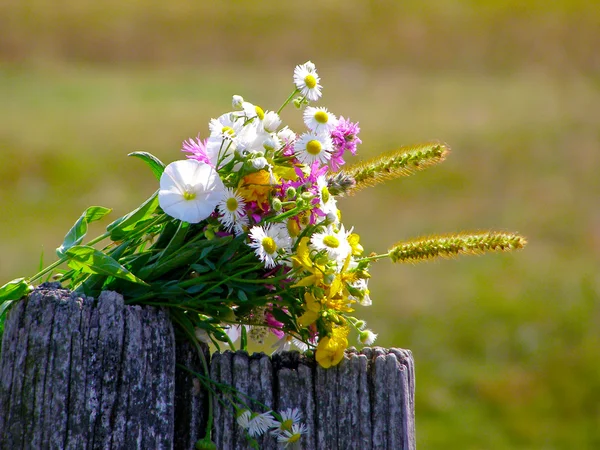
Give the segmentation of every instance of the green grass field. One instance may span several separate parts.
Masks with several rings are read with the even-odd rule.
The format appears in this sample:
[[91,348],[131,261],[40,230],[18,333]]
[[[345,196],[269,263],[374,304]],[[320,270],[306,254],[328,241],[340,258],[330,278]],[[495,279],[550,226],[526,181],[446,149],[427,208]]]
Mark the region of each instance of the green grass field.
[[[293,65],[312,57],[325,84],[322,106],[361,123],[363,144],[359,156],[369,157],[404,144],[441,139],[453,149],[447,161],[424,172],[367,190],[341,202],[345,225],[355,226],[367,251],[383,250],[396,241],[427,234],[482,229],[517,231],[528,237],[530,243],[522,252],[396,267],[385,261],[373,267],[371,284],[373,306],[358,312],[380,336],[378,345],[410,348],[417,364],[417,433],[419,449],[591,449],[600,447],[600,211],[600,88],[597,62],[591,51],[599,42],[591,27],[600,16],[580,2],[568,7],[566,2],[518,9],[515,2],[491,3],[480,22],[469,14],[469,7],[420,12],[411,1],[407,14],[420,24],[412,41],[425,47],[415,54],[412,66],[410,51],[392,64],[373,49],[377,41],[357,42],[353,59],[340,47],[341,58],[333,58],[336,46],[311,51],[294,48],[294,39],[277,25],[284,38],[272,44],[279,49],[287,43],[301,60],[290,62],[291,55],[266,56],[255,49],[252,65],[207,52],[207,63],[183,62],[176,51],[169,61],[143,53],[137,61],[132,43],[130,61],[111,62],[109,43],[85,58],[79,53],[94,46],[84,39],[56,47],[62,36],[77,36],[77,29],[64,17],[65,29],[42,27],[31,32],[40,39],[26,38],[24,15],[6,31],[12,39],[0,49],[0,191],[0,283],[36,273],[42,252],[46,263],[54,262],[54,251],[73,222],[88,205],[113,207],[112,220],[138,206],[157,186],[148,168],[125,155],[132,151],[150,151],[167,163],[178,158],[181,140],[208,133],[208,120],[230,109],[231,94],[238,94],[269,109],[276,109],[290,92]],[[235,31],[225,8],[220,9],[226,50],[263,17],[257,13]],[[384,25],[379,31],[387,49],[395,32],[408,37],[410,30],[392,28],[392,18],[377,12]],[[441,25],[456,33],[457,63],[444,52],[449,44],[435,33]],[[513,39],[493,46],[496,29]],[[532,48],[518,43],[540,41],[539,53],[529,53]],[[38,9],[40,23],[48,24],[50,11]],[[359,17],[359,12],[346,11],[338,21]],[[179,34],[172,47],[188,50]],[[507,30],[513,9],[518,26]],[[520,38],[519,30],[530,31],[532,39]],[[65,51],[43,53],[43,45]],[[283,118],[299,124],[291,110]],[[325,2],[330,15],[338,3]],[[103,28],[90,21],[94,34]],[[140,33],[139,21],[131,29]]]

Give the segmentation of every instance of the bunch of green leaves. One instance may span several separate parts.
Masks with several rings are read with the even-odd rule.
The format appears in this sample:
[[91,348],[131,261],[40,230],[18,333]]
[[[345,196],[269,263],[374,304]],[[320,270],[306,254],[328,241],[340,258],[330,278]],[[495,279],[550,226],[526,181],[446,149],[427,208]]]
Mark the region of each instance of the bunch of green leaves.
[[[4,312],[11,304],[31,291],[34,282],[53,275],[66,287],[83,294],[96,297],[104,290],[112,290],[120,293],[128,303],[168,307],[175,321],[189,337],[197,327],[204,329],[218,347],[217,341],[229,341],[221,325],[229,323],[264,324],[263,317],[255,317],[255,313],[273,301],[273,286],[288,282],[285,270],[281,268],[264,277],[265,269],[249,246],[245,245],[245,235],[236,236],[214,233],[219,224],[211,218],[200,224],[192,224],[175,219],[165,214],[159,206],[156,192],[135,210],[109,224],[104,234],[84,243],[89,224],[104,218],[111,210],[97,205],[87,208],[66,235],[64,241],[57,249],[59,260],[32,277],[15,279],[0,288],[0,313]],[[301,313],[301,304],[292,291],[278,289],[278,303],[285,308],[271,311],[290,333],[297,334],[295,315]],[[162,174],[165,165],[149,153],[137,152],[130,155],[140,158],[149,165],[158,180]],[[68,270],[59,269],[66,263]],[[102,247],[96,247],[103,242],[109,242]]]

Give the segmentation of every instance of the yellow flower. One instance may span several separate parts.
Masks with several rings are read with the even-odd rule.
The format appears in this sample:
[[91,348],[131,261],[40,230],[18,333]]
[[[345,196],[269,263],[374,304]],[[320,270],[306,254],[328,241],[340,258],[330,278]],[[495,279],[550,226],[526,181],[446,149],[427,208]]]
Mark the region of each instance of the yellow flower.
[[348,236],[348,241],[351,247],[352,251],[352,255],[358,256],[362,254],[364,250],[363,246],[359,243],[360,239],[360,237],[357,233],[353,233]]
[[345,327],[334,327],[330,336],[323,337],[318,344],[315,357],[320,366],[324,368],[328,368],[339,364],[343,357],[348,344],[347,336],[349,331],[348,327],[344,326]]
[[272,188],[271,181],[271,174],[265,170],[260,170],[243,177],[238,186],[239,190],[238,189],[239,194],[243,197],[246,202],[256,201],[259,206],[263,205],[268,202],[269,194]]
[[299,287],[304,286],[317,285],[321,283],[323,279],[323,268],[312,261],[310,257],[310,250],[308,247],[309,237],[303,237],[297,247],[296,255],[292,257],[292,261],[295,268],[301,268],[310,273],[291,287]]
[[313,294],[307,292],[303,295],[306,303],[306,310],[303,315],[298,318],[298,322],[302,327],[307,327],[314,323],[320,316],[321,306],[320,302],[315,298]]

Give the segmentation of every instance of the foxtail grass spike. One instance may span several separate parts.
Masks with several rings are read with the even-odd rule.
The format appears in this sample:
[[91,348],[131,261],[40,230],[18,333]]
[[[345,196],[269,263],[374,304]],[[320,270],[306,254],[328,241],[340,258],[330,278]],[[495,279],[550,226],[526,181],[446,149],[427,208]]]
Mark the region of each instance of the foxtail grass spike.
[[407,176],[443,161],[449,152],[448,146],[441,143],[427,143],[402,147],[398,150],[382,154],[372,159],[355,164],[336,173],[330,174],[328,178],[329,189],[332,194],[340,196],[353,194],[361,189],[403,176]]
[[389,251],[388,255],[394,264],[404,262],[413,263],[438,258],[452,258],[464,254],[477,255],[492,251],[509,251],[523,248],[527,242],[525,238],[515,233],[510,233],[487,231],[486,232],[464,233],[417,238],[409,241],[396,243]]

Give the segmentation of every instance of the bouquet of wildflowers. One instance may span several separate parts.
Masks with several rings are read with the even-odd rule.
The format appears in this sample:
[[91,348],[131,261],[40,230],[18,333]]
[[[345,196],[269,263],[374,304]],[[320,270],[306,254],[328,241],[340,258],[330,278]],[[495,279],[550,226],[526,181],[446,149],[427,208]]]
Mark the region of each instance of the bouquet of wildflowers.
[[[294,91],[277,111],[266,110],[234,94],[232,109],[209,122],[209,137],[186,140],[181,147],[187,158],[165,165],[149,153],[138,152],[130,154],[147,162],[161,187],[137,209],[110,224],[103,235],[82,244],[89,223],[103,218],[111,210],[101,207],[89,207],[70,230],[57,251],[59,260],[29,279],[16,279],[0,288],[0,313],[31,289],[31,284],[46,275],[55,277],[70,288],[94,296],[102,290],[114,290],[122,294],[128,302],[168,307],[174,320],[188,337],[218,344],[224,342],[233,347],[234,336],[241,336],[243,349],[248,336],[260,342],[270,332],[279,338],[278,349],[288,349],[292,344],[303,350],[312,349],[319,364],[326,368],[340,363],[353,331],[362,344],[370,345],[376,337],[355,314],[355,308],[372,304],[368,287],[370,263],[386,257],[395,262],[412,262],[442,256],[521,248],[526,241],[518,234],[486,232],[433,236],[395,244],[386,253],[365,255],[360,238],[353,228],[343,224],[336,200],[368,186],[417,171],[444,160],[449,150],[444,144],[433,143],[404,148],[349,167],[344,164],[348,154],[354,155],[360,142],[358,124],[330,112],[327,108],[310,106],[321,97],[322,86],[314,64],[308,62],[294,68]],[[280,113],[288,105],[302,113],[305,129],[293,131],[282,123]],[[59,268],[65,262],[69,269]]]
[[[197,346],[199,342],[233,345],[239,337],[244,350],[248,337],[261,342],[270,331],[279,339],[277,350],[289,349],[291,345],[314,352],[317,362],[325,369],[341,362],[352,332],[362,344],[371,345],[376,337],[355,314],[355,308],[372,304],[368,286],[370,264],[385,257],[394,262],[413,262],[433,258],[522,248],[526,240],[514,233],[482,232],[432,236],[396,243],[386,252],[365,254],[360,238],[353,228],[343,225],[337,199],[386,180],[410,174],[444,160],[449,150],[443,143],[432,143],[403,148],[348,167],[344,159],[357,153],[359,125],[324,108],[310,105],[321,98],[322,87],[314,64],[308,62],[294,69],[294,91],[277,111],[266,110],[234,94],[232,110],[210,121],[208,138],[188,139],[181,147],[187,158],[166,165],[148,153],[138,152],[130,154],[147,162],[161,187],[138,208],[108,225],[105,233],[83,244],[89,223],[102,219],[111,210],[96,205],[87,209],[69,231],[57,252],[59,260],[30,278],[19,278],[0,287],[0,316],[14,302],[33,289],[32,284],[44,277],[56,279],[70,288],[95,297],[104,289],[120,292],[127,302],[167,307],[180,332]],[[251,438],[270,430],[284,446],[297,441],[304,431],[298,410],[259,414],[238,406],[238,421]],[[294,131],[283,124],[280,114],[285,107],[293,107],[301,113],[306,128]],[[200,448],[211,448],[209,423],[205,440],[199,442]]]

